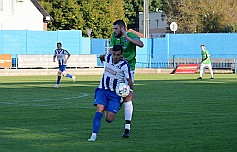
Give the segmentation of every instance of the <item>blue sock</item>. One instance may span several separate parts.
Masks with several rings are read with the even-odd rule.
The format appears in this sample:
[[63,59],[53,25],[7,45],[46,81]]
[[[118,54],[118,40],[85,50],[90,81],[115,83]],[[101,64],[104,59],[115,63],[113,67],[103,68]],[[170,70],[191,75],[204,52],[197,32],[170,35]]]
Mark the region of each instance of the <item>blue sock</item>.
[[58,85],[60,83],[61,77],[62,76],[58,76],[57,83]]
[[101,119],[103,115],[101,112],[96,112],[94,117],[93,126],[93,133],[96,133],[97,134],[100,128],[101,124]]
[[66,76],[67,77],[72,78],[72,75],[71,75],[67,73]]

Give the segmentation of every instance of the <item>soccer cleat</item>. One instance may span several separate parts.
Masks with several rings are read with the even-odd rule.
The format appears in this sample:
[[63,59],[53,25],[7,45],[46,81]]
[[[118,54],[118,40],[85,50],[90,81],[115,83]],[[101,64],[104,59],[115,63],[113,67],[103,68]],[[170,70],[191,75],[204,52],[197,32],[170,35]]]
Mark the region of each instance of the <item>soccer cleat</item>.
[[94,133],[92,133],[92,135],[88,140],[89,142],[93,142],[96,141],[97,135]]
[[125,129],[124,134],[123,132],[122,137],[127,138],[129,138],[130,134],[130,130],[129,129]]
[[198,77],[197,79],[202,79],[202,77]]
[[77,81],[76,80],[76,76],[72,76],[73,82]]
[[212,76],[210,79],[214,79]]
[[54,87],[54,88],[58,88],[59,86],[57,83]]

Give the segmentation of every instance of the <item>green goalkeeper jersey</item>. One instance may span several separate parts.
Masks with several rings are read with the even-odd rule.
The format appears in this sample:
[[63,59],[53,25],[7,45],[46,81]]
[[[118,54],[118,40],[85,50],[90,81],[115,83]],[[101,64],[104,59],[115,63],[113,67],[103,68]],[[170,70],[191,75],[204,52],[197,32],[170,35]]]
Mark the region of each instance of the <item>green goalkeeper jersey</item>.
[[[135,70],[136,58],[136,45],[132,43],[128,40],[123,37],[119,38],[116,38],[113,32],[110,39],[110,47],[114,46],[115,45],[122,45],[123,49],[123,56],[128,62],[130,66],[130,70],[133,71]],[[127,32],[127,36],[133,39],[135,39],[139,40],[140,38],[135,34],[131,32]]]
[[202,57],[202,63],[205,64],[211,64],[210,55],[208,50],[206,50],[202,51],[204,50],[201,51]]

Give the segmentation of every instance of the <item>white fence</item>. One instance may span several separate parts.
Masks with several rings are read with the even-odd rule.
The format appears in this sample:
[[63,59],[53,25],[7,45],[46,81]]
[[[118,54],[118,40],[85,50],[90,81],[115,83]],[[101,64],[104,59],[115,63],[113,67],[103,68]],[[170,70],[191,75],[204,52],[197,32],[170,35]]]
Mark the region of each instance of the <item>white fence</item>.
[[[53,62],[53,55],[17,55],[17,68],[53,68],[58,67],[57,59],[56,62]],[[97,67],[97,55],[71,55],[69,60],[67,64],[68,67],[75,67],[73,68],[82,67]]]

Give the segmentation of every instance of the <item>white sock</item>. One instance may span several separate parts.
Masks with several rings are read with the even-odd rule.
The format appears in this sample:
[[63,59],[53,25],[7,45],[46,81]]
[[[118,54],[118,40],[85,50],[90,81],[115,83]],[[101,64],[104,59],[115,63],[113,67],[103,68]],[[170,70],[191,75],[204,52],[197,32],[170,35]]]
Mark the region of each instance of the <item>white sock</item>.
[[96,133],[92,133],[91,137],[87,140],[89,141],[93,141],[92,142],[96,140],[97,136],[97,134]]
[[[130,102],[124,102],[124,110],[125,122],[126,120],[131,121],[132,120],[133,106],[132,101],[128,101]],[[130,124],[125,124],[125,129],[129,129],[130,131]]]
[[210,69],[211,76],[213,79],[213,71],[214,70]]
[[97,134],[96,133],[92,133],[92,137],[95,137],[96,139]]
[[202,67],[200,70],[200,77],[202,77],[204,70]]
[[129,129],[130,131],[130,124],[125,124],[125,129]]

